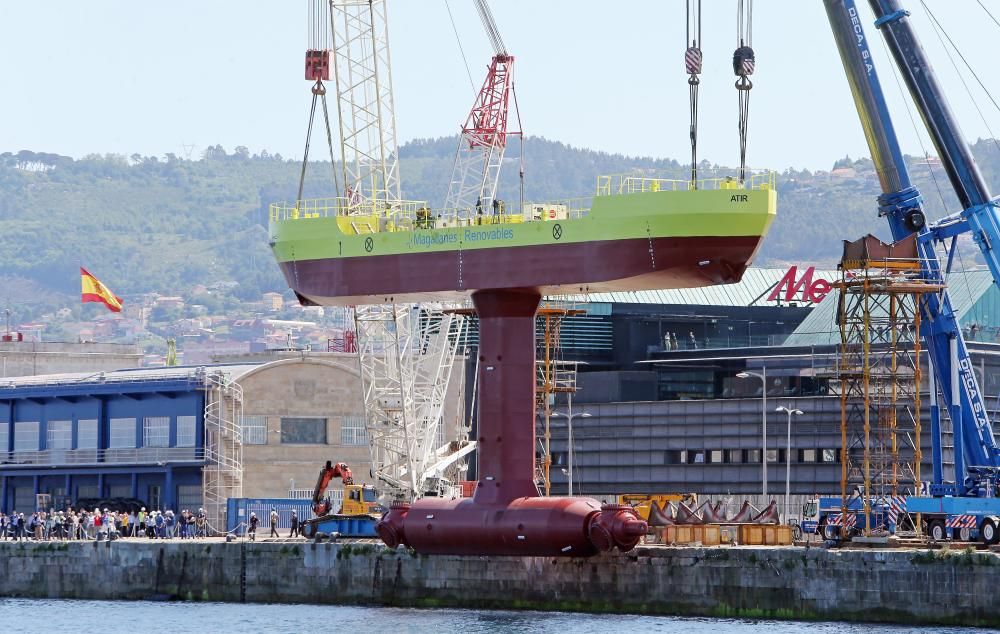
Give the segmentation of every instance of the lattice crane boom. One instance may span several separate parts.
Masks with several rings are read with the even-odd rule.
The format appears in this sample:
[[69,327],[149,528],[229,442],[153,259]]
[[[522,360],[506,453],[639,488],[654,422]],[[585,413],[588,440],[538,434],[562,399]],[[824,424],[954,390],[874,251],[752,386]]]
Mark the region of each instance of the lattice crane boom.
[[330,0],[333,63],[340,125],[342,169],[347,205],[358,213],[364,213],[374,205],[380,208],[391,208],[400,202],[398,154],[388,38],[388,24],[385,0]]
[[499,212],[499,203],[495,203],[500,171],[509,134],[521,135],[521,131],[509,132],[508,121],[511,103],[517,109],[513,78],[514,58],[507,51],[486,0],[475,0],[476,7],[495,53],[488,67],[486,78],[462,127],[453,173],[444,207],[447,213],[463,213],[475,210],[477,214]]

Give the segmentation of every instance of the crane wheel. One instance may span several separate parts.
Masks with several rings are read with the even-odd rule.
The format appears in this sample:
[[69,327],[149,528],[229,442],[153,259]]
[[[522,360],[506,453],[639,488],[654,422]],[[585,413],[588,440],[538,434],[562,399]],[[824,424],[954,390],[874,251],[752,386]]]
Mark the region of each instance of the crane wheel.
[[301,532],[303,536],[307,539],[312,539],[316,532],[316,528],[314,523],[310,522],[304,522],[301,528]]
[[980,538],[983,543],[989,545],[996,545],[1000,539],[1000,520],[996,517],[992,516],[984,519],[980,527]]
[[947,534],[944,522],[941,520],[931,520],[928,524],[928,534],[932,540],[938,542],[945,541],[947,538]]

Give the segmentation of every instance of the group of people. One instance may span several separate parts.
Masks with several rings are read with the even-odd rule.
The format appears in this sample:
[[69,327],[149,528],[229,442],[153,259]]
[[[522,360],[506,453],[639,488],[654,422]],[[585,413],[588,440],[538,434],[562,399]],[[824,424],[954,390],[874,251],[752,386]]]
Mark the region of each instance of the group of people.
[[[255,512],[251,512],[247,522],[247,535],[251,541],[255,541],[256,537],[256,531],[259,524],[259,519]],[[279,514],[276,508],[272,506],[269,517],[270,523],[270,537],[280,537],[278,532]],[[300,536],[300,524],[296,510],[292,509],[290,517],[290,530],[288,538]]]
[[[664,341],[663,350],[677,350],[681,348],[675,332],[666,332],[664,335]],[[699,344],[698,340],[693,332],[689,332],[686,345],[686,349],[699,349]],[[708,341],[706,338],[705,343],[705,347],[708,348]]]
[[17,541],[26,540],[40,541],[55,540],[91,540],[142,537],[150,539],[169,539],[177,537],[183,539],[207,536],[208,524],[204,508],[195,513],[185,509],[178,516],[172,511],[148,511],[143,506],[139,511],[117,512],[106,509],[57,511],[53,509],[28,514],[13,512],[8,515],[0,512],[0,539]]

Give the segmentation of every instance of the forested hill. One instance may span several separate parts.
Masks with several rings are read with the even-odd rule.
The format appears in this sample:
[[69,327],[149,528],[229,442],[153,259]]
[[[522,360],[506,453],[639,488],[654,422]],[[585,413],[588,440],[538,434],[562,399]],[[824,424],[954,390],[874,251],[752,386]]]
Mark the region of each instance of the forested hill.
[[[230,153],[216,145],[207,149],[199,160],[187,160],[168,153],[165,157],[93,155],[78,159],[31,151],[0,153],[0,274],[4,293],[0,301],[58,306],[78,290],[77,266],[84,265],[121,295],[149,292],[184,295],[190,287],[228,282],[235,298],[257,298],[263,291],[287,290],[267,247],[266,212],[268,202],[293,199],[298,182],[300,163],[264,152],[254,156],[241,146]],[[872,232],[884,235],[884,221],[877,217],[875,199],[880,190],[870,161],[845,159],[823,172],[784,170],[779,177],[779,216],[757,260],[761,264],[785,262],[833,262],[839,254],[840,240]],[[592,195],[598,175],[635,171],[683,178],[686,168],[675,160],[629,157],[579,149],[539,138],[525,139],[525,200],[551,200]],[[400,149],[403,197],[441,204],[450,177],[457,138],[412,141]],[[943,214],[942,196],[949,210],[957,209],[942,168],[913,159],[912,171],[926,198],[931,219]],[[1000,150],[993,140],[977,142],[974,149],[993,189],[1000,190]],[[519,199],[517,141],[508,150],[500,196],[510,201]],[[328,196],[329,163],[309,165],[306,196]]]

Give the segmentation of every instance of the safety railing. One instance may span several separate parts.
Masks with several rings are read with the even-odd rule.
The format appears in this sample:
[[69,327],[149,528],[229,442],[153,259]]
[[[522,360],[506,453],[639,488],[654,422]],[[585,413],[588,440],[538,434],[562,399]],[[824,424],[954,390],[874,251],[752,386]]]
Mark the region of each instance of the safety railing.
[[[269,216],[272,222],[306,219],[336,217],[341,230],[353,235],[489,225],[514,225],[524,223],[576,219],[588,216],[592,197],[585,197],[547,201],[542,203],[525,202],[520,211],[500,202],[464,209],[433,209],[424,201],[386,201],[339,198],[310,199],[271,204]],[[596,196],[603,196],[668,191],[713,190],[768,190],[776,187],[776,172],[768,170],[750,170],[745,181],[740,182],[733,170],[712,170],[714,177],[691,180],[630,174],[603,176],[598,177]]]
[[181,462],[200,462],[204,460],[204,452],[203,448],[167,447],[144,447],[140,448],[92,449],[61,450],[57,449],[29,451],[0,452],[0,464],[11,466],[51,465],[56,466],[112,464],[161,464]]
[[269,207],[271,221],[279,221],[315,218],[336,217],[355,218],[360,221],[369,218],[392,220],[415,220],[429,216],[430,209],[426,201],[395,201],[340,198],[305,199],[292,203],[286,202],[272,203]]
[[735,175],[722,175],[693,181],[689,179],[665,178],[624,174],[602,176],[598,177],[597,196],[604,196],[665,191],[722,190],[767,190],[776,188],[776,172],[769,170],[753,170],[742,184]]

